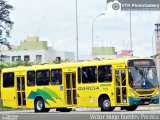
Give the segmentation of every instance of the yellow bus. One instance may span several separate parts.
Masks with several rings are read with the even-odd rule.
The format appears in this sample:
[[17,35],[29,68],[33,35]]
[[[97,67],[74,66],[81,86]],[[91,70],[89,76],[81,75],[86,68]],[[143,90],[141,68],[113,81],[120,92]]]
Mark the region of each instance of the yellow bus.
[[62,112],[68,112],[75,108],[80,107],[91,108],[100,107],[102,111],[113,111],[115,107],[120,107],[129,111],[133,111],[140,105],[159,104],[159,94],[158,89],[159,89],[155,64],[153,59],[127,58],[117,58],[113,59],[108,59],[88,61],[75,63],[73,62],[57,64],[52,64],[36,65],[24,67],[24,66],[12,68],[7,68],[2,70],[1,75],[1,96],[2,102],[4,107],[21,108],[34,108],[35,112],[47,112],[52,108]]

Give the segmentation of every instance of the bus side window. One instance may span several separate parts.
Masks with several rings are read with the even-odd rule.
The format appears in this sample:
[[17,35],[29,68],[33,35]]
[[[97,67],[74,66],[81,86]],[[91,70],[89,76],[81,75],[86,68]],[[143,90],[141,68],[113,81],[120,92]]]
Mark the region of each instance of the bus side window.
[[30,86],[35,86],[35,71],[28,71],[27,74],[27,85]]
[[4,73],[3,76],[3,86],[4,88],[9,87],[14,87],[14,73],[12,72],[8,72],[10,73]]
[[96,67],[83,67],[82,70],[82,83],[93,83],[97,82],[97,72]]
[[54,85],[61,85],[62,83],[62,70],[60,69],[55,69],[51,70],[51,84]]
[[36,74],[36,84],[40,86],[43,85],[49,85],[50,81],[50,71],[48,70],[39,70],[41,71],[37,71]]
[[106,66],[99,66],[98,69],[98,81],[101,82],[111,82],[112,80],[112,66],[110,65]]

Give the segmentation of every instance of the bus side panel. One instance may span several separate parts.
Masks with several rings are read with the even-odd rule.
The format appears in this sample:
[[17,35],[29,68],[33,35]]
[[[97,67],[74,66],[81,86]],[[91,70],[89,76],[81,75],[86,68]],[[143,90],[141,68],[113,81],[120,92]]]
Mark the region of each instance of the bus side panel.
[[16,94],[16,90],[15,87],[11,88],[3,88],[2,86],[1,91],[1,96],[3,103],[3,107],[8,107],[17,108]]
[[77,96],[78,106],[81,107],[97,107],[98,103],[97,102],[97,96],[99,92],[99,86],[96,85],[98,84],[81,84],[77,85],[78,89],[77,87],[78,91],[77,89],[78,98]]
[[27,108],[34,108],[34,101],[36,97],[42,97],[44,101],[46,109],[47,108],[51,108],[62,107],[66,106],[64,98],[64,89],[62,85],[53,85],[55,86],[50,85],[48,86],[42,86],[28,87],[26,88],[27,104]]
[[48,94],[50,91],[51,89],[52,93],[50,93],[50,94],[52,98],[47,100],[48,101],[48,105],[46,102],[46,108],[57,108],[66,107],[67,106],[65,100],[64,90],[64,86],[62,85],[53,85],[55,86],[50,86],[49,88],[50,90],[48,90]]
[[34,98],[29,98],[29,94],[32,92],[36,91],[36,87],[27,87],[26,85],[26,107],[29,108],[34,108]]
[[3,107],[6,107],[17,108],[17,104],[16,97],[17,96],[15,84],[15,78],[14,81],[14,86],[12,86],[4,88],[3,85],[3,72],[1,72],[1,95],[2,103]]
[[79,83],[77,92],[78,96],[78,106],[87,107],[99,107],[98,102],[98,98],[99,100],[100,95],[105,94],[103,95],[108,95],[108,97],[109,97],[111,101],[111,105],[113,105],[114,107],[115,103],[114,97],[113,95],[114,87],[111,85],[114,83],[110,82],[112,83],[102,83],[98,84],[100,83],[88,84],[80,84]]

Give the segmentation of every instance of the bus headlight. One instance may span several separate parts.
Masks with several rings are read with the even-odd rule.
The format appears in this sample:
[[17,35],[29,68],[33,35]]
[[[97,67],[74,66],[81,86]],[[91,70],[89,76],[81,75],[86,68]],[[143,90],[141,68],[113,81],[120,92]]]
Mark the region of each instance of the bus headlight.
[[156,95],[159,95],[159,92],[157,90]]

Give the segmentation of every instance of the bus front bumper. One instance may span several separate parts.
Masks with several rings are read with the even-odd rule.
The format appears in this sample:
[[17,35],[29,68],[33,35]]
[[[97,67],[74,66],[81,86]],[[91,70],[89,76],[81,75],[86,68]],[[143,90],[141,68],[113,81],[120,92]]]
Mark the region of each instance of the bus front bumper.
[[155,96],[157,97],[145,98],[139,98],[129,97],[129,104],[130,106],[135,105],[144,105],[155,104],[159,104],[159,96]]

